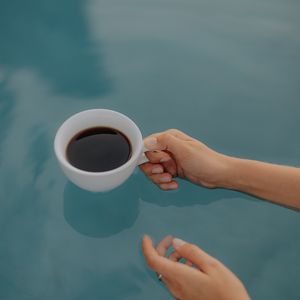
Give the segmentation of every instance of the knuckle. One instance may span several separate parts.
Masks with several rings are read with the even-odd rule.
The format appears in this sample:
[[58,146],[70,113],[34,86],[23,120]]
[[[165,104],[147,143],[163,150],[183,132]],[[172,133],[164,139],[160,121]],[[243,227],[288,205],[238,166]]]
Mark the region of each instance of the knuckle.
[[[222,263],[215,258],[213,257],[207,256],[203,256],[202,259],[203,259],[206,266],[212,269],[218,269],[221,267]],[[192,244],[188,244],[185,250],[187,258],[188,257],[194,258],[199,257],[199,252],[200,250],[196,245]]]
[[169,129],[165,132],[172,134],[176,134],[181,133],[178,129],[172,128],[170,129]]
[[207,263],[207,265],[211,268],[215,269],[219,268],[221,264],[220,263],[217,259],[213,258],[211,258]]
[[194,244],[189,244],[187,247],[186,251],[188,256],[191,256],[192,257],[197,255],[198,251],[198,250],[197,246],[193,245]]
[[168,150],[169,143],[170,145],[173,142],[174,136],[173,134],[167,132],[165,133],[161,136],[161,140],[164,142],[166,149],[162,149],[164,150]]
[[163,133],[162,136],[164,139],[167,139],[171,137],[173,135],[171,133],[167,131],[168,132]]

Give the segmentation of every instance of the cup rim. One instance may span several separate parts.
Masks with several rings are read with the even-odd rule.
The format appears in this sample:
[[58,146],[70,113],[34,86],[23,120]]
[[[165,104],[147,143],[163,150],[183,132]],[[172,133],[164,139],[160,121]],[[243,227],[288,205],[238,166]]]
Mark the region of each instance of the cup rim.
[[[58,160],[64,167],[70,170],[79,174],[93,176],[105,176],[120,172],[121,171],[131,165],[133,161],[138,160],[139,157],[143,148],[143,140],[142,135],[140,130],[133,120],[127,116],[119,112],[113,110],[107,109],[90,109],[82,111],[72,115],[63,122],[58,129],[55,136],[54,143],[54,151]],[[121,117],[125,119],[135,128],[137,134],[140,141],[137,146],[137,149],[126,163],[114,169],[102,172],[91,172],[80,169],[75,167],[62,155],[58,141],[59,136],[64,128],[65,125],[71,121],[71,119],[75,118],[84,113],[95,112],[95,111],[102,112],[107,112],[112,113]]]

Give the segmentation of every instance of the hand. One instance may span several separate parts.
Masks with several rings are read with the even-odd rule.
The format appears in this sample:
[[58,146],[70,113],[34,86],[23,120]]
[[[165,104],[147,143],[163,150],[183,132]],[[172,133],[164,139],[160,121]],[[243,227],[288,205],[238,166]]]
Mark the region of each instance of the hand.
[[177,176],[187,179],[196,184],[202,185],[209,188],[214,188],[220,186],[223,178],[227,169],[227,157],[214,151],[199,141],[175,129],[171,129],[161,133],[154,134],[146,138],[144,142],[145,146],[149,150],[146,154],[150,162],[141,165],[141,169],[149,179],[159,186],[162,190],[177,189],[179,184],[172,179]]
[[[174,239],[170,236],[165,237],[157,246],[155,250],[151,240],[148,236],[144,236],[142,244],[142,250],[149,267],[162,276],[161,279],[174,297],[181,300],[250,300],[250,299],[243,285],[235,275],[220,262],[206,253],[195,245],[189,244],[179,239]],[[172,244],[175,250],[167,259],[165,253]],[[187,260],[186,264],[178,262],[182,258]]]

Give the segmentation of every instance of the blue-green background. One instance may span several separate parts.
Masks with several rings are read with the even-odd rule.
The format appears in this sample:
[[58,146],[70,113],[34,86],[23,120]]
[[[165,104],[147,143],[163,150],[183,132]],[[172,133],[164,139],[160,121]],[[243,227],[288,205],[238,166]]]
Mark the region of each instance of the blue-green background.
[[123,187],[106,194],[90,194],[68,183],[58,167],[52,150],[53,139],[58,126],[73,113],[90,108],[111,108],[126,114],[136,121],[144,135],[170,128],[178,128],[203,141],[216,150],[227,154],[285,164],[300,165],[300,2],[294,0],[112,0],[35,0],[1,0],[0,8],[0,298],[4,300],[137,299],[171,299],[170,295],[147,268],[140,252],[140,239],[147,232],[157,241],[168,233],[197,244],[231,268],[243,281],[253,299],[300,300],[300,214],[294,211],[232,191],[208,190],[183,182],[178,192],[163,192],[150,184],[138,170]]

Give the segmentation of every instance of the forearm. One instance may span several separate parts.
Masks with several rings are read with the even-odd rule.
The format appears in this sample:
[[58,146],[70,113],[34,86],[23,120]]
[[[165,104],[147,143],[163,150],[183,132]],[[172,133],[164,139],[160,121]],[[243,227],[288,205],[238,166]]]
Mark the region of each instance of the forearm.
[[300,168],[290,167],[272,164],[249,160],[228,157],[228,163],[227,174],[224,178],[223,187],[245,192],[276,203],[300,209]]

